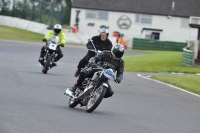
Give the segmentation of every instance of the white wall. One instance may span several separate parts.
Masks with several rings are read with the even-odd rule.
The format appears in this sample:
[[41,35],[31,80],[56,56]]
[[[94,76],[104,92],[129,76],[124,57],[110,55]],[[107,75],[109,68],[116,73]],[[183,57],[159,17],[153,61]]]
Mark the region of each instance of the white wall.
[[[85,17],[86,13],[86,9],[82,9],[72,8],[71,13],[71,22],[70,24],[72,27],[75,22],[76,14],[76,10],[80,10],[79,17],[80,18],[79,25],[79,33],[82,34],[86,34],[93,35],[97,34],[99,29],[101,25],[104,25],[109,26],[110,35],[111,33],[112,35],[113,31],[118,31],[125,34],[126,37],[131,38],[135,37],[139,38],[143,38],[141,32],[143,28],[161,29],[163,30],[161,33],[160,40],[165,41],[185,42],[190,38],[190,40],[196,40],[197,36],[197,29],[193,29],[188,27],[186,28],[182,28],[181,26],[181,22],[182,18],[178,17],[173,17],[169,20],[167,16],[163,16],[153,15],[152,19],[152,23],[151,25],[147,24],[139,24],[135,23],[135,14],[133,13],[114,12],[110,11],[109,13],[109,17],[108,21],[101,20],[87,19]],[[122,15],[126,15],[127,16],[131,19],[132,23],[130,28],[128,29],[120,29],[118,26],[117,22],[118,20]],[[94,27],[89,26],[88,27],[88,23],[95,23]]]
[[44,24],[31,21],[18,18],[6,16],[0,16],[0,25],[4,25],[6,26],[13,27],[26,30],[34,32],[43,34],[47,33],[48,29],[47,31],[47,27],[49,26]]
[[[17,28],[22,29],[33,32],[38,33],[45,35],[50,30],[47,30],[48,25],[47,25],[40,23],[31,21],[18,18],[6,16],[1,16],[0,14],[0,25],[9,26],[9,27],[13,27]],[[65,35],[66,35],[66,39],[67,43],[80,44],[86,44],[88,39],[91,37],[87,34],[75,34],[67,32],[64,31]],[[41,36],[41,41],[42,39],[45,36]]]

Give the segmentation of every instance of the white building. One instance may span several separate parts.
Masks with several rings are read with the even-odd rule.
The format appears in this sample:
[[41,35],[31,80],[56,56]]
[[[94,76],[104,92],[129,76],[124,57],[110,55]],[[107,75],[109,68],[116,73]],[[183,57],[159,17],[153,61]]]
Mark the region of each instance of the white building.
[[[105,26],[109,27],[109,31],[111,35],[115,31],[122,33],[126,36],[130,38],[150,38],[159,40],[166,41],[187,42],[187,40],[197,40],[197,30],[189,27],[189,16],[200,16],[200,10],[199,6],[200,4],[200,0],[176,0],[172,1],[166,0],[124,0],[120,1],[116,0],[72,0],[71,19],[71,27],[76,23],[77,11],[80,11],[78,16],[79,20],[78,24],[79,28],[79,33],[82,34],[96,35],[98,30],[101,26]],[[95,24],[92,27],[91,24]]]

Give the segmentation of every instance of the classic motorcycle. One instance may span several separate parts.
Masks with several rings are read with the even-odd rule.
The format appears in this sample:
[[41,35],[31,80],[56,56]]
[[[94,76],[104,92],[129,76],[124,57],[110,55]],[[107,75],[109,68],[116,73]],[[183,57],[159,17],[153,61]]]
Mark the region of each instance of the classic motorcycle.
[[115,74],[115,73],[113,69],[109,68],[110,69],[105,69],[101,67],[93,68],[93,69],[97,69],[97,72],[95,72],[92,78],[86,78],[82,85],[81,89],[79,88],[77,88],[74,94],[70,91],[69,92],[69,88],[67,88],[64,94],[68,96],[70,96],[69,102],[68,103],[69,107],[73,108],[77,106],[79,104],[82,106],[86,106],[86,112],[90,113],[94,111],[96,109],[103,99],[106,93],[109,86],[108,83],[108,82],[112,77],[114,80]]
[[46,74],[48,70],[52,68],[53,66],[53,62],[55,59],[57,55],[57,52],[56,51],[59,46],[60,46],[59,41],[60,43],[60,38],[58,36],[54,35],[52,36],[51,37],[49,41],[47,41],[47,44],[45,48],[45,52],[44,59],[42,65],[43,63],[42,69],[43,67],[42,71],[45,75]]

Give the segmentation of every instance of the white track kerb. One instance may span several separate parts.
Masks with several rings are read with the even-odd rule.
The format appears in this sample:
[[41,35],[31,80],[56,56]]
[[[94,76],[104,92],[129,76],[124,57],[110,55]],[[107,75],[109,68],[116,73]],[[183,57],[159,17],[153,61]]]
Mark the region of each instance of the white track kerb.
[[163,84],[171,87],[185,92],[191,94],[195,96],[200,97],[200,95],[193,93],[178,87],[174,86],[170,84],[165,83],[154,79],[151,79],[150,76],[146,77],[147,76],[142,76],[141,74],[137,74],[137,76],[150,80]]

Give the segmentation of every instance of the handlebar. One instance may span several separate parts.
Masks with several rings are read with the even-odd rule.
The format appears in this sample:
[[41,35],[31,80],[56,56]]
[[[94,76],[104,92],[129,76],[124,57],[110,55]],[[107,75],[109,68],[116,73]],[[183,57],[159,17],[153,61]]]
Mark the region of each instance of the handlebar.
[[59,44],[57,47],[62,46],[60,47],[64,47],[64,45]]
[[88,51],[91,51],[96,52],[96,51],[92,49],[88,49]]
[[100,66],[96,64],[97,67],[95,68],[91,68],[94,69],[98,70],[102,70],[105,69]]
[[90,51],[95,52],[96,56],[100,54],[102,51],[98,50],[98,51],[92,49],[88,49],[88,51]]
[[[64,47],[64,45],[58,44],[57,47]],[[47,41],[48,46],[51,42],[52,41]]]

